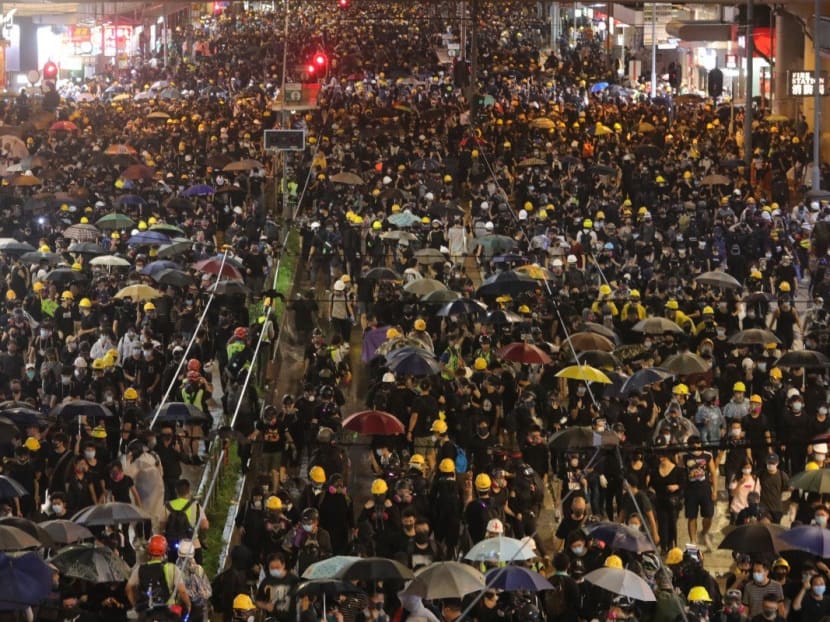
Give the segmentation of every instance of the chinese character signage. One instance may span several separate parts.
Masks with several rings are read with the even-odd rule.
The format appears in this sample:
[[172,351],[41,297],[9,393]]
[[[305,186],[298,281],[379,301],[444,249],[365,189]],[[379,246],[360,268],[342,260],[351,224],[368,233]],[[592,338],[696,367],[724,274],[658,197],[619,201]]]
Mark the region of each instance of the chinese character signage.
[[[816,95],[814,71],[789,71],[788,88],[788,95],[796,97],[811,97]],[[827,73],[821,71],[818,87],[818,94],[822,96],[826,95]]]

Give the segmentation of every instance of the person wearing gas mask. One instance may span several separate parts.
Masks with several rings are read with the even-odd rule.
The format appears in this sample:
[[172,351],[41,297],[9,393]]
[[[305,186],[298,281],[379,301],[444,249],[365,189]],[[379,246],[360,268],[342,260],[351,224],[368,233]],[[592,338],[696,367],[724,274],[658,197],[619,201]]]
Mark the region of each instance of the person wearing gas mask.
[[298,575],[302,576],[308,566],[313,563],[331,556],[332,552],[331,540],[328,532],[319,526],[319,511],[315,508],[306,508],[302,513],[300,523],[295,530],[291,538],[291,549],[296,561]]
[[438,473],[434,479],[429,493],[430,507],[430,522],[434,529],[434,535],[437,542],[444,546],[449,554],[454,554],[458,542],[460,526],[463,512],[463,504],[456,476],[455,465],[452,460],[444,459],[438,465]]
[[333,473],[329,478],[324,488],[318,508],[320,515],[320,525],[330,534],[333,551],[335,555],[346,554],[351,533],[354,526],[354,513],[352,499],[348,494],[344,479],[339,473]]
[[265,504],[264,493],[261,486],[255,486],[251,491],[250,497],[247,503],[239,509],[235,520],[235,524],[238,529],[242,543],[252,550],[256,550],[259,545],[263,542],[265,529],[264,525],[265,509]]
[[317,434],[317,446],[311,456],[309,463],[315,466],[320,466],[327,473],[341,473],[345,479],[348,479],[349,471],[349,459],[344,449],[338,444],[333,430],[329,427],[324,426],[320,428]]
[[315,465],[309,469],[308,474],[309,483],[301,492],[298,504],[302,508],[312,507],[317,508],[322,498],[323,490],[327,477],[326,472],[320,465]]
[[372,498],[366,502],[357,519],[358,532],[361,543],[378,556],[389,557],[395,554],[394,547],[400,535],[400,515],[397,508],[387,496],[388,486],[385,480],[377,478],[373,482],[371,488]]
[[281,497],[270,495],[263,501],[262,528],[262,539],[257,542],[255,550],[260,550],[259,560],[264,561],[273,554],[279,551],[284,551],[286,537],[291,535],[293,522],[285,515],[287,510]]
[[256,599],[257,607],[264,612],[268,619],[278,622],[292,622],[295,617],[295,591],[300,579],[287,569],[285,554],[281,552],[276,552],[269,556],[266,567],[266,575],[257,588]]

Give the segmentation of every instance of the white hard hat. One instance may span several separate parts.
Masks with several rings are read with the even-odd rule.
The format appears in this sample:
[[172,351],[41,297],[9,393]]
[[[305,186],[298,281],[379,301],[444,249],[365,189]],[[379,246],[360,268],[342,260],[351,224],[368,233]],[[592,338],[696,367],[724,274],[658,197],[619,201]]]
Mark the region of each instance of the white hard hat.
[[192,540],[188,539],[184,539],[179,541],[178,548],[178,556],[181,557],[191,558],[195,556],[195,548]]
[[310,228],[313,230],[315,230],[320,228],[320,223],[317,221],[315,221],[311,223]]
[[492,231],[494,228],[494,224],[491,222],[489,221],[485,223],[485,230],[490,231]]
[[395,383],[396,379],[395,380],[395,375],[391,372],[387,372],[383,375],[382,379],[382,383]]
[[791,398],[795,396],[799,396],[800,394],[799,390],[797,388],[793,387],[787,391],[786,395],[787,399]]
[[527,220],[528,216],[527,211],[523,209],[521,210],[520,210],[518,214],[518,218],[520,221]]
[[504,527],[502,522],[498,519],[493,518],[487,523],[486,530],[489,533],[500,534],[504,534]]
[[563,265],[563,263],[561,259],[557,258],[558,259],[554,259],[552,263],[553,267],[562,267]]
[[82,357],[77,357],[74,361],[74,367],[83,368],[87,368],[88,365],[86,360]]
[[387,176],[382,177],[382,181],[383,185],[387,185],[391,183],[392,181],[391,177]]
[[432,192],[428,192],[424,195],[424,199],[428,201],[430,201],[434,199],[434,195]]
[[339,280],[335,282],[334,287],[334,291],[344,291],[346,287],[344,282]]
[[823,454],[827,454],[828,452],[828,447],[827,443],[818,443],[813,445],[813,451],[814,453]]
[[572,264],[573,264],[577,263],[577,259],[575,255],[571,254],[570,253],[567,257],[567,263]]

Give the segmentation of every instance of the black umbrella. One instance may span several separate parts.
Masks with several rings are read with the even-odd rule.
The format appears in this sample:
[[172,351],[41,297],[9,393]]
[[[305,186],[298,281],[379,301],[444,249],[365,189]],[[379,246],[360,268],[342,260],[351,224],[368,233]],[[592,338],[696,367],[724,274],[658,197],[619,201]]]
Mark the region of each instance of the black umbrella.
[[395,580],[405,581],[414,578],[413,572],[401,563],[390,559],[378,557],[372,557],[359,560],[341,570],[336,577],[345,581],[352,581],[357,580],[371,582]]
[[769,343],[781,344],[780,340],[775,334],[770,331],[762,329],[755,328],[740,331],[730,336],[727,341],[732,344],[749,345],[765,345]]
[[364,275],[361,278],[369,280],[384,280],[399,281],[402,277],[396,272],[388,268],[378,267],[370,270]]
[[158,283],[163,285],[184,288],[194,284],[194,279],[188,274],[180,270],[172,268],[165,268],[152,275],[152,278]]
[[0,475],[0,500],[14,499],[13,498],[26,496],[30,494],[21,484],[14,479],[8,476]]
[[730,550],[737,552],[754,554],[769,553],[776,553],[788,547],[776,538],[786,529],[778,525],[761,523],[754,523],[736,527],[725,536],[718,548]]
[[186,424],[196,421],[205,421],[209,419],[209,416],[192,404],[181,402],[166,402],[158,411],[156,417],[156,423],[163,422],[174,422]]
[[9,525],[0,525],[0,551],[8,552],[9,551],[19,551],[32,548],[38,548],[43,545],[38,539],[25,531],[17,527]]
[[109,526],[119,524],[138,522],[146,520],[150,518],[147,514],[131,504],[118,502],[105,503],[105,504],[92,506],[82,510],[72,517],[72,520],[77,523],[88,527],[97,526]]
[[241,281],[237,280],[222,280],[215,285],[215,293],[220,296],[246,296],[250,293],[250,289]]
[[37,252],[36,248],[27,242],[23,242],[14,240],[4,243],[0,243],[0,251],[9,255],[16,255],[31,252]]
[[659,158],[662,154],[662,150],[658,146],[650,144],[641,144],[634,147],[633,153],[640,158]]
[[353,594],[364,592],[351,583],[342,580],[334,579],[314,579],[300,583],[296,592],[296,596],[321,596],[334,597],[340,594]]
[[108,418],[113,416],[112,412],[106,407],[100,404],[94,402],[83,400],[76,400],[59,404],[50,412],[50,416],[59,419],[70,419],[76,417],[85,416],[89,418]]
[[674,376],[672,372],[659,368],[645,368],[639,370],[630,376],[620,389],[620,394],[626,396],[635,392],[640,392],[647,386],[661,382]]
[[438,290],[428,293],[421,297],[421,303],[441,306],[459,299],[463,297],[459,292],[452,290],[447,289],[443,290]]
[[448,317],[454,315],[469,315],[480,316],[486,313],[486,307],[480,302],[467,298],[459,298],[447,303],[436,312],[436,315],[440,317]]
[[47,423],[48,418],[39,411],[29,407],[16,407],[0,410],[0,416],[12,421],[17,427],[24,430],[29,427],[39,426]]
[[601,541],[611,550],[616,549],[639,553],[654,551],[654,546],[643,532],[627,525],[614,522],[602,521],[594,523],[590,523],[583,526],[583,531],[593,539]]
[[70,245],[68,249],[69,252],[78,254],[95,256],[107,254],[107,251],[97,244],[88,242],[78,242]]
[[26,533],[37,540],[43,547],[51,547],[55,542],[47,531],[43,525],[21,517],[7,517],[0,520],[0,526],[7,526],[16,528]]
[[94,584],[109,583],[119,583],[127,580],[130,575],[130,567],[109,548],[104,546],[82,544],[67,547],[61,550],[47,561],[56,567],[63,577],[83,580]]
[[411,170],[419,172],[434,172],[439,170],[443,167],[440,163],[433,159],[427,158],[419,158],[414,161],[410,167]]
[[505,295],[515,295],[532,290],[539,286],[539,282],[534,279],[525,276],[512,271],[503,271],[486,279],[478,289],[476,295],[478,297],[495,297]]
[[830,368],[830,358],[824,354],[820,352],[812,350],[799,350],[787,352],[774,363],[774,367],[789,367],[811,369]]
[[91,531],[85,527],[70,520],[58,519],[43,522],[39,526],[46,535],[53,543],[62,545],[71,544],[84,540],[90,539],[94,537]]
[[601,433],[595,431],[589,427],[573,426],[555,433],[550,439],[549,444],[552,450],[564,451],[571,449],[590,449],[600,447],[611,447],[619,445],[619,439],[614,432],[606,431]]
[[0,417],[0,442],[7,443],[11,441],[16,436],[20,434],[20,429],[14,422],[4,417]]
[[46,277],[46,280],[57,285],[67,286],[76,283],[82,282],[87,280],[87,278],[82,272],[69,268],[56,268],[49,273]]

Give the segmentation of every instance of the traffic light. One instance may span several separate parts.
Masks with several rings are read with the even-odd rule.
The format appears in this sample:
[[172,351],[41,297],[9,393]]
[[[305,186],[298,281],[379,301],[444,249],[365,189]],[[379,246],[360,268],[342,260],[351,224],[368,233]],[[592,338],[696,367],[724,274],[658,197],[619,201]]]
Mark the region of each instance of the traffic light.
[[707,82],[707,90],[710,97],[717,98],[721,96],[723,92],[723,74],[721,70],[716,68],[709,72]]
[[44,64],[42,74],[44,80],[53,80],[57,79],[58,75],[58,67],[53,61],[49,60]]
[[313,58],[313,63],[318,70],[322,70],[325,69],[327,62],[327,58],[325,54],[319,51]]
[[345,9],[348,8],[349,4],[349,0],[338,0],[338,5],[341,9]]

